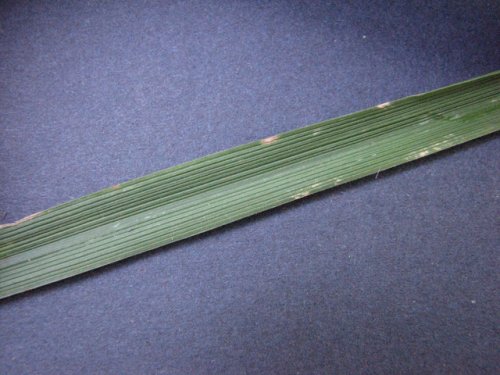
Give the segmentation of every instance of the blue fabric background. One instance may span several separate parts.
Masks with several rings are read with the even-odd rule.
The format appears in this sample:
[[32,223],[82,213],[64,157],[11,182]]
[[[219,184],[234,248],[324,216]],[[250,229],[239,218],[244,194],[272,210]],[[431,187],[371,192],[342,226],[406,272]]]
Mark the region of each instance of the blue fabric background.
[[[491,136],[447,152],[318,195],[138,257],[0,302],[0,374],[306,374],[499,373],[499,321],[500,173],[498,136]],[[108,186],[226,148],[381,103],[481,75],[500,68],[499,27],[500,1],[369,1],[336,2],[258,1],[2,1],[0,8],[0,206],[4,223]]]

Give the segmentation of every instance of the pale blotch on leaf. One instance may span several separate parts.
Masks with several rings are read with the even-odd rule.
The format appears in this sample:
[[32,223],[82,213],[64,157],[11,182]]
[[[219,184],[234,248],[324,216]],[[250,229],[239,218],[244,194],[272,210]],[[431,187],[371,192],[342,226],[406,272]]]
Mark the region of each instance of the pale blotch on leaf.
[[275,142],[279,137],[278,135],[274,135],[269,137],[268,137],[261,140],[261,144],[265,145],[269,145]]
[[376,106],[377,108],[382,109],[386,108],[387,107],[392,103],[390,102],[386,102],[381,104],[380,104]]
[[303,191],[305,192],[301,192],[294,195],[293,196],[292,198],[296,200],[299,199],[306,197],[310,195],[310,192],[308,191]]
[[12,226],[17,225],[30,220],[40,215],[43,212],[37,212],[32,214],[18,220],[12,223],[9,223],[0,225],[0,228],[8,227]]
[[341,178],[335,178],[334,181],[335,185],[338,185],[343,182],[343,179]]

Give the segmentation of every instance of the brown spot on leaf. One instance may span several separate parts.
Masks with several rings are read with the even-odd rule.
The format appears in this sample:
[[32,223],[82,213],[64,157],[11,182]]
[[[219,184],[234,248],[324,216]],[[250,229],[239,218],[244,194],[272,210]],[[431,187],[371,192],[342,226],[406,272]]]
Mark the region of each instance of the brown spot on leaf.
[[390,102],[387,102],[377,105],[377,108],[382,109],[387,107],[392,103]]
[[121,186],[121,184],[114,184],[116,185],[112,185],[112,189],[115,190],[119,189]]

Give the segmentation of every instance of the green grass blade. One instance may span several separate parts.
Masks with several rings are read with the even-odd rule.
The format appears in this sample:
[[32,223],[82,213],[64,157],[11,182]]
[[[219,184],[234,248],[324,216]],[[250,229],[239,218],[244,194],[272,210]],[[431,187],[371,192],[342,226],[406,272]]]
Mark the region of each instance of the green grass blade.
[[38,213],[14,223],[0,226],[0,299],[100,267],[143,252],[210,230],[251,215],[344,183],[399,165],[500,130],[500,71],[417,96],[413,96],[247,144],[202,158],[109,188]]

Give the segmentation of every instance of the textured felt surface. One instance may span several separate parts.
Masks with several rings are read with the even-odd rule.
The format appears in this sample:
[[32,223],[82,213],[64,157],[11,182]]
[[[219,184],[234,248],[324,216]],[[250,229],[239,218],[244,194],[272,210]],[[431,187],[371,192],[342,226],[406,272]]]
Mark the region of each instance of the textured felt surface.
[[[0,374],[203,374],[456,373],[499,373],[499,319],[500,173],[498,136],[491,136],[462,147],[345,186],[138,257],[0,302]],[[0,5],[0,204],[4,223],[122,181],[239,144],[500,69],[500,50],[498,46],[500,3],[494,0],[467,2],[348,2],[244,1],[157,2],[141,1],[3,1]]]

